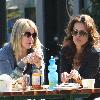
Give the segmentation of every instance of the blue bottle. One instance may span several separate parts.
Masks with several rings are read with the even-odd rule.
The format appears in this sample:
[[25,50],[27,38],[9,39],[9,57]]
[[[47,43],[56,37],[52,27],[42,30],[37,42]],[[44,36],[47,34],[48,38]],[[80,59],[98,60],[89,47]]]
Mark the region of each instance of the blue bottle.
[[53,56],[52,55],[49,61],[49,65],[50,64],[48,67],[49,73],[48,73],[49,87],[50,90],[54,90],[55,89],[54,86],[55,88],[58,83],[58,73],[56,72],[57,68],[57,65],[55,64],[55,60]]

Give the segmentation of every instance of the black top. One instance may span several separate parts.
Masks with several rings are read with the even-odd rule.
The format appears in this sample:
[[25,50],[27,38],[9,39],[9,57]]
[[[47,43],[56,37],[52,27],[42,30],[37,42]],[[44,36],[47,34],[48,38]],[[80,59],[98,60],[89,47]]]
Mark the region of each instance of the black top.
[[[86,53],[85,53],[83,58],[82,58],[80,67],[78,71],[81,76],[81,77],[89,79],[88,78],[90,79],[93,78],[95,78],[95,76],[97,72],[99,65],[99,54],[95,48],[91,46],[86,49]],[[61,61],[60,70],[60,74],[63,72],[68,72],[69,74],[72,68],[72,64],[74,52],[72,47],[70,46],[66,46],[68,47],[63,48],[61,52]]]

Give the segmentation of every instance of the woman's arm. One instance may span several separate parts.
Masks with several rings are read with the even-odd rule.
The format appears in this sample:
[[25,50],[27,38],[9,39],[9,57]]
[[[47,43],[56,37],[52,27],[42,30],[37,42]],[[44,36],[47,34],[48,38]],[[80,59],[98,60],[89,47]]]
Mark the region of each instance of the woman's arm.
[[79,71],[80,75],[82,76],[80,77],[87,78],[95,78],[95,76],[97,72],[97,70],[99,66],[99,56],[98,52],[93,52],[88,54],[86,55],[88,56],[86,56],[82,65]]
[[[29,54],[25,57],[22,59],[20,59],[22,60],[18,62],[16,68],[15,66],[15,71],[14,69],[11,75],[11,77],[16,78],[20,77],[24,74],[22,73],[27,70],[28,71],[32,69],[28,68],[27,64],[33,64],[36,68],[41,69],[43,69],[44,65],[43,67],[43,58],[39,58],[41,57],[38,55],[36,56],[35,54],[31,53]],[[33,55],[34,55],[34,56],[33,57]]]

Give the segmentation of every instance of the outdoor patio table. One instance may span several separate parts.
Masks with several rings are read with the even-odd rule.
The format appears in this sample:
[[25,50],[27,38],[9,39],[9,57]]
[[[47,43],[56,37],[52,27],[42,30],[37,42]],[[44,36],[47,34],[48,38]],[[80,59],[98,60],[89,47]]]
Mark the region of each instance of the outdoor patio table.
[[0,92],[0,100],[23,100],[32,99],[39,100],[44,99],[48,99],[50,100],[59,98],[60,99],[69,100],[73,100],[78,97],[87,97],[91,94],[96,93],[100,93],[100,88],[91,89],[87,89],[79,88],[81,89],[76,89],[66,90],[68,89],[64,90],[54,90],[52,91],[47,89],[35,90],[18,91],[4,92]]

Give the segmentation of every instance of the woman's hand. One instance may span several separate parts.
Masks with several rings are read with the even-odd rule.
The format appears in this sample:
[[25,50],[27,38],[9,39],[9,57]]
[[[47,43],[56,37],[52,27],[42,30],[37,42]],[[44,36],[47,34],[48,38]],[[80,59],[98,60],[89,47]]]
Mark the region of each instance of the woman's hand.
[[64,83],[68,82],[69,80],[70,79],[71,79],[70,73],[69,75],[67,72],[63,72],[62,74],[61,72],[61,82]]
[[78,83],[81,85],[82,84],[81,77],[78,71],[74,69],[75,70],[71,70],[70,74],[72,78],[73,79]]
[[70,74],[72,77],[72,78],[76,80],[77,79],[78,79],[79,74],[77,70],[73,69],[75,70],[71,70]]
[[33,54],[34,60],[33,58],[32,64],[34,64],[39,68],[41,65],[42,61],[42,57],[40,53],[38,52],[34,52]]
[[39,68],[41,66],[42,58],[41,54],[38,52],[34,52],[27,55],[27,56],[22,59],[22,60],[24,63],[35,64],[37,68],[38,67]]

